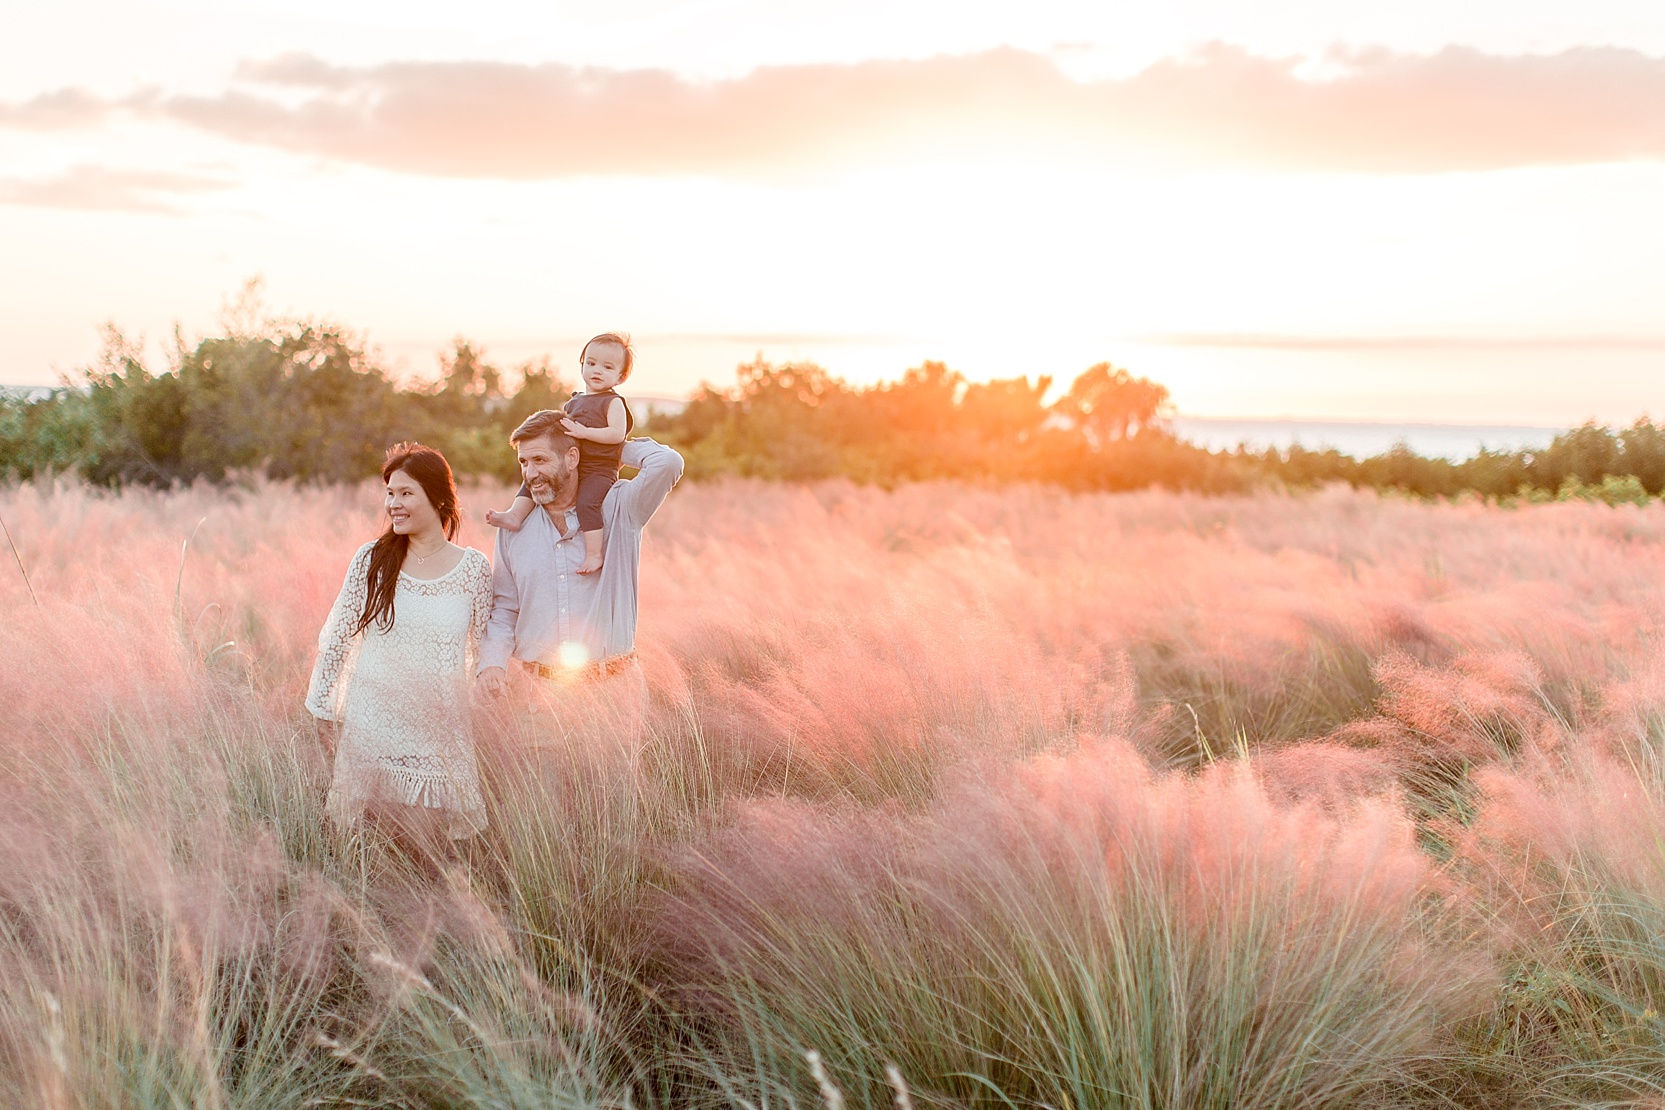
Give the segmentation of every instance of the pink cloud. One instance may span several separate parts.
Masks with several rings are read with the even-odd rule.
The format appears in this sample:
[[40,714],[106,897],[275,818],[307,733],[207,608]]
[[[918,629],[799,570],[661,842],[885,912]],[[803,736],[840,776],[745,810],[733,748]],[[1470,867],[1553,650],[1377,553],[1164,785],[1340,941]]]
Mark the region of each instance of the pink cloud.
[[219,190],[231,187],[232,181],[200,173],[116,168],[83,164],[55,177],[40,179],[0,178],[0,203],[40,207],[93,210],[136,211],[176,214],[178,209],[164,198],[173,195]]
[[53,130],[90,125],[107,117],[112,112],[112,105],[80,89],[63,89],[41,95],[17,105],[0,104],[0,126],[36,130]]
[[[241,141],[427,175],[531,179],[614,174],[749,174],[884,161],[922,151],[1046,150],[1166,163],[1363,172],[1416,173],[1665,158],[1665,60],[1618,48],[1577,48],[1553,55],[1498,56],[1454,46],[1428,56],[1372,51],[1337,52],[1327,59],[1336,76],[1317,81],[1297,75],[1304,59],[1261,57],[1217,44],[1119,80],[1073,81],[1045,56],[1010,49],[935,59],[764,68],[732,81],[696,82],[659,70],[628,71],[482,62],[398,63],[351,69],[296,55],[243,66],[238,87],[208,98],[147,96],[126,102],[130,110],[155,113]],[[49,97],[0,111],[0,123],[49,118]],[[91,109],[64,92],[64,120]]]

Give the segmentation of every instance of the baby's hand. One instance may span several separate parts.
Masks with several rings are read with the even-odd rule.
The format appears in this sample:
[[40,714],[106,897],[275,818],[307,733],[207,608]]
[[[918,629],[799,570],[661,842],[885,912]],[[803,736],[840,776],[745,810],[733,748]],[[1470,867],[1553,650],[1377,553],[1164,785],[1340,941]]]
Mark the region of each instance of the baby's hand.
[[584,425],[580,425],[569,416],[563,416],[561,422],[563,429],[570,434],[581,436],[587,429]]

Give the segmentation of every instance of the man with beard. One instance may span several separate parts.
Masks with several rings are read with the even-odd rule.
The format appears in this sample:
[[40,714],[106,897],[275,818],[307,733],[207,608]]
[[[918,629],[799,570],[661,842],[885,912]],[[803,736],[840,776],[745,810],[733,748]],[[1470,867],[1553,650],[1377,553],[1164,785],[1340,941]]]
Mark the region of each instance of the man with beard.
[[557,724],[575,724],[574,715],[588,717],[605,729],[633,729],[646,688],[634,652],[642,530],[684,471],[679,453],[647,438],[624,443],[622,465],[639,469],[635,477],[614,483],[603,501],[604,563],[598,574],[578,574],[585,559],[585,542],[577,520],[579,444],[562,429],[563,412],[546,410],[529,416],[511,435],[524,479],[536,508],[518,531],[497,531],[493,561],[493,609],[480,647],[477,686],[495,697],[506,693],[510,663],[531,677],[535,691],[560,702]]

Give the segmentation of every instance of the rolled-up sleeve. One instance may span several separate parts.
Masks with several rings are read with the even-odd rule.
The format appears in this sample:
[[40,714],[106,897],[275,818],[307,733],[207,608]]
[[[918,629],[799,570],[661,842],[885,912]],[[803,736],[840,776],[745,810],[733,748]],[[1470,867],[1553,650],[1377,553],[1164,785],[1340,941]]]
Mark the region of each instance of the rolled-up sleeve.
[[623,519],[637,529],[644,527],[661,505],[684,472],[684,460],[677,451],[647,438],[626,440],[622,450],[622,464],[639,469],[637,475],[624,484],[624,502],[620,509]]
[[478,672],[493,667],[506,668],[513,653],[520,605],[519,592],[506,556],[503,532],[499,531],[495,541],[491,572],[492,594],[491,612],[480,644]]

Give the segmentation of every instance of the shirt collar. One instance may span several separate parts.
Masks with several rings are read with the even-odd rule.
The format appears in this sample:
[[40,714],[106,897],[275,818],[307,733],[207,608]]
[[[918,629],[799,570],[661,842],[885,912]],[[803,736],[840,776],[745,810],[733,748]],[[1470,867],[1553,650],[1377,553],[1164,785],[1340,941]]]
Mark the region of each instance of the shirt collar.
[[553,519],[549,518],[546,511],[545,515],[550,527],[556,532],[557,542],[563,542],[576,534],[577,526],[577,520],[576,505],[565,510],[563,514],[569,525],[567,534],[562,536]]

